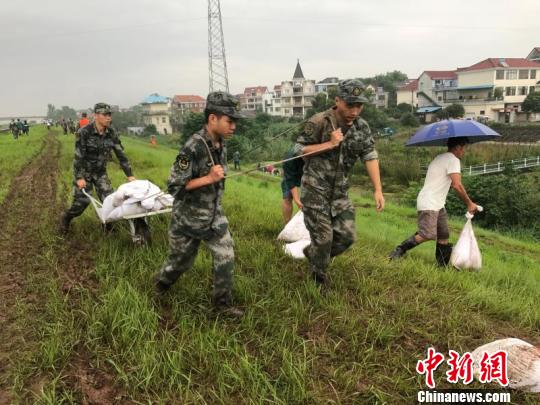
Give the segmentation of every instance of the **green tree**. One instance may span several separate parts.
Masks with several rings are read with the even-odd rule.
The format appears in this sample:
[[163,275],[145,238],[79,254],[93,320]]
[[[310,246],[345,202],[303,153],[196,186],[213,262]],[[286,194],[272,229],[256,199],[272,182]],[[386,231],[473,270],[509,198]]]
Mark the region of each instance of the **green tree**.
[[52,104],[48,104],[47,107],[47,118],[52,119],[56,118],[55,117],[55,112],[56,110],[54,105]]
[[190,112],[184,116],[184,122],[182,128],[182,136],[181,143],[183,143],[192,135],[198,131],[203,127],[205,123],[204,114],[199,112]]
[[402,114],[410,112],[413,112],[413,107],[411,104],[405,103],[401,103],[396,106],[397,111],[401,113]]
[[377,109],[375,105],[371,104],[364,104],[364,106],[360,117],[367,121],[371,128],[372,129],[380,129],[389,126],[389,120],[387,116],[384,112],[379,109]]
[[143,125],[141,113],[136,110],[130,109],[124,112],[117,112],[113,113],[113,124],[116,129],[121,132],[125,132],[128,127],[137,126],[141,126]]
[[525,99],[522,105],[522,110],[527,112],[529,113],[531,112],[536,113],[540,112],[540,92],[536,92],[532,91],[534,92],[529,93]]
[[158,134],[156,126],[154,124],[150,124],[146,126],[145,127],[143,131],[142,136],[147,137],[151,135],[155,135]]
[[406,112],[401,116],[400,121],[402,125],[409,127],[415,127],[419,125],[419,124],[418,120],[414,114],[410,112]]
[[464,105],[454,103],[444,109],[447,111],[449,117],[452,118],[460,118],[464,116],[465,114],[465,110],[463,106]]

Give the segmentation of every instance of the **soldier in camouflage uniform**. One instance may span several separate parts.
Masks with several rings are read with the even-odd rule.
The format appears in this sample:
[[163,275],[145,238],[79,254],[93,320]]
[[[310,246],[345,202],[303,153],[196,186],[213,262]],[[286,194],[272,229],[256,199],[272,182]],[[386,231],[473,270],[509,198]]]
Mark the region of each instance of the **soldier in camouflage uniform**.
[[[72,219],[81,215],[90,203],[90,199],[81,192],[83,188],[89,194],[95,186],[98,197],[101,201],[114,191],[106,171],[107,158],[113,150],[123,170],[129,181],[135,180],[129,161],[125,153],[119,137],[111,127],[112,115],[110,105],[103,103],[97,103],[94,108],[95,118],[93,125],[88,125],[78,131],[76,135],[74,165],[74,175],[73,202],[71,207],[62,215],[60,223],[60,233],[66,236]],[[136,225],[137,229],[143,226],[139,221]]]
[[379,172],[378,157],[368,123],[359,117],[363,104],[369,101],[363,94],[364,86],[361,81],[353,79],[339,82],[335,107],[312,116],[304,125],[295,145],[296,155],[311,153],[305,160],[301,198],[306,226],[310,233],[311,243],[304,251],[309,261],[310,274],[317,284],[322,285],[326,280],[326,269],[331,258],[344,252],[355,241],[355,210],[348,196],[349,176],[356,161],[361,159],[364,163],[374,188],[374,196],[377,212],[385,208]]
[[227,166],[226,151],[223,139],[232,136],[236,127],[236,120],[241,117],[237,98],[225,92],[213,92],[208,95],[205,112],[206,126],[190,137],[180,151],[172,167],[168,181],[168,191],[174,198],[173,213],[169,231],[170,254],[156,277],[156,293],[162,295],[185,272],[191,268],[195,260],[201,241],[205,242],[212,255],[214,280],[213,303],[216,308],[239,317],[244,313],[239,309],[232,306],[234,254],[232,237],[228,229],[228,222],[221,205]]

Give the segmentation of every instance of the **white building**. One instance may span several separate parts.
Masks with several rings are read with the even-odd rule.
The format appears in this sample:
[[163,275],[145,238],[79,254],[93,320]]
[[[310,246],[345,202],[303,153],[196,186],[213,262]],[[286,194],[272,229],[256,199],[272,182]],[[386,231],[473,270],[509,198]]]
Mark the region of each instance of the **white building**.
[[145,98],[141,103],[143,109],[142,114],[144,125],[155,125],[157,132],[165,135],[172,134],[172,129],[169,116],[170,110],[170,98],[160,96],[156,93],[153,93]]
[[315,81],[305,79],[299,61],[297,61],[296,68],[291,81],[283,81],[281,84],[281,104],[280,108],[281,116],[305,118],[304,117],[307,111],[311,107],[311,103],[315,95]]

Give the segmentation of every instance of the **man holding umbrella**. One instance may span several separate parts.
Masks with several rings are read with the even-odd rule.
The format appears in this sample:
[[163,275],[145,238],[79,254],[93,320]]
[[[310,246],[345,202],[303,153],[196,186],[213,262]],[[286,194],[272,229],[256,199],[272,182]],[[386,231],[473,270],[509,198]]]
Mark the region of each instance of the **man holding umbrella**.
[[449,189],[453,189],[466,205],[469,212],[473,213],[477,210],[477,206],[469,197],[461,181],[461,174],[460,159],[464,156],[466,147],[469,142],[468,137],[452,137],[447,139],[448,151],[435,157],[428,167],[424,185],[417,197],[418,225],[417,232],[397,246],[389,255],[390,261],[401,257],[409,250],[428,240],[436,240],[436,250],[435,255],[437,262],[440,266],[448,265],[452,251],[452,246],[449,242],[448,216],[444,207]]

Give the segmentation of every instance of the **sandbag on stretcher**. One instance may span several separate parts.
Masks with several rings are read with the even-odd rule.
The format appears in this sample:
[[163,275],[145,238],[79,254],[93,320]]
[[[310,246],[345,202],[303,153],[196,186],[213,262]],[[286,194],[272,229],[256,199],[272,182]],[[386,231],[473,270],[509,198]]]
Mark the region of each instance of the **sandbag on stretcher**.
[[110,222],[118,220],[130,215],[143,214],[152,211],[158,211],[172,206],[173,198],[170,194],[162,194],[159,187],[147,180],[135,180],[135,181],[122,184],[117,190],[104,199],[100,213],[102,221]]

